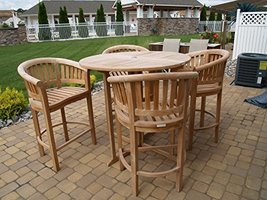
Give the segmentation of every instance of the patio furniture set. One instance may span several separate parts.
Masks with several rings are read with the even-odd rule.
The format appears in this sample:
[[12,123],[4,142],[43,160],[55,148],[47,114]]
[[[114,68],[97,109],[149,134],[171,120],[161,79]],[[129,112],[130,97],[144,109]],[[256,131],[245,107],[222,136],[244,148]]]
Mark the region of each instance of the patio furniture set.
[[[217,49],[197,51],[187,54],[164,51],[149,51],[145,48],[133,45],[119,45],[106,49],[103,54],[84,58],[79,63],[67,59],[51,58],[40,58],[27,61],[18,66],[18,71],[24,80],[28,93],[40,155],[44,155],[44,147],[50,150],[54,171],[60,170],[57,152],[70,143],[86,133],[90,132],[92,143],[96,145],[97,137],[95,130],[94,117],[93,113],[90,82],[90,71],[95,70],[103,73],[107,126],[107,132],[109,137],[111,154],[111,160],[108,165],[120,161],[120,170],[127,169],[131,172],[132,190],[134,195],[138,196],[138,176],[154,177],[161,176],[176,172],[176,187],[179,192],[182,188],[183,168],[185,157],[185,131],[188,120],[189,137],[188,150],[192,149],[194,131],[210,128],[215,128],[215,142],[218,142],[218,136],[220,121],[220,113],[224,70],[229,54],[226,50]],[[153,151],[162,154],[175,161],[176,165],[171,169],[158,172],[143,171],[138,168],[138,153],[146,151]],[[86,99],[88,111],[88,122],[70,122],[66,119],[64,107],[80,99]],[[156,135],[159,133],[168,133],[168,144],[152,145],[147,144],[145,140],[145,134]],[[206,96],[217,95],[217,103],[215,115],[205,110]],[[86,127],[81,133],[70,139],[68,133],[68,124],[76,123]],[[65,141],[61,146],[57,146],[53,128],[61,125],[63,126]],[[60,109],[63,123],[52,124],[51,113]],[[39,112],[44,114],[46,129],[41,131],[38,116]],[[207,125],[205,123],[205,113],[215,117],[215,123]],[[195,115],[196,111],[200,111],[200,127],[195,128]],[[196,105],[197,97],[201,97],[201,109],[197,110]],[[115,147],[115,141],[114,126],[116,130],[118,148]],[[125,136],[122,127],[128,129],[129,134]],[[43,135],[46,131],[48,141],[43,141]],[[72,84],[84,84],[86,87],[76,87]],[[115,127],[113,120],[113,108],[115,113]],[[125,158],[130,155],[130,161]]]

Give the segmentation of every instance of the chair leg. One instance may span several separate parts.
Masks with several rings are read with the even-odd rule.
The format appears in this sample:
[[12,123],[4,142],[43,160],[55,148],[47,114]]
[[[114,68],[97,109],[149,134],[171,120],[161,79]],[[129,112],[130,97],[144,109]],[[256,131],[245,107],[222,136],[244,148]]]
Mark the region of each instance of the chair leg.
[[56,145],[53,131],[52,124],[51,116],[49,112],[47,111],[44,112],[44,113],[46,125],[47,131],[48,139],[50,150],[52,160],[54,168],[55,171],[59,171],[60,167],[59,168],[59,163],[57,153]]
[[193,140],[194,129],[195,117],[196,100],[196,94],[193,92],[191,96],[190,103],[190,107],[189,124],[189,129],[188,146],[188,150],[192,150]]
[[88,114],[90,126],[91,127],[91,131],[92,143],[94,144],[98,143],[96,141],[95,126],[93,112],[92,104],[91,93],[90,95],[86,97],[87,103]]
[[[174,130],[170,132],[169,137],[169,144],[171,145],[175,144],[175,128]],[[171,159],[173,156],[175,152],[173,147],[170,147],[169,150],[169,158]]]
[[[121,125],[117,118],[118,117],[114,117],[116,118],[116,126],[117,134],[118,140],[117,138],[118,146],[118,150],[123,149],[122,138],[122,134]],[[120,171],[123,171],[125,168],[120,159],[119,158],[120,167]]]
[[[41,140],[42,138],[40,131],[40,127],[38,117],[38,112],[34,110],[31,108],[32,115],[33,119],[34,127],[36,135],[37,138],[38,136]],[[41,157],[45,155],[44,148],[38,141],[39,140],[37,140],[39,152]]]
[[206,98],[204,95],[201,99],[201,104],[200,119],[200,127],[203,127],[204,126],[205,112]]
[[65,141],[68,141],[69,139],[68,131],[67,126],[66,117],[64,108],[61,109],[61,114],[63,127],[65,139]]
[[216,107],[217,105],[216,112],[216,122],[217,124],[215,128],[215,143],[218,143],[218,138],[220,123],[220,116],[221,108],[222,96],[222,92],[220,92],[217,96],[217,103]]
[[134,130],[130,130],[130,143],[131,161],[131,172],[132,177],[131,182],[132,180],[132,187],[133,193],[136,197],[137,196],[139,192],[138,191],[138,177],[137,173],[138,169],[138,147],[137,134]]
[[176,187],[179,192],[181,191],[182,187],[183,175],[184,157],[184,129],[183,127],[178,129],[178,136],[177,153],[177,167],[179,168],[177,172],[176,181]]

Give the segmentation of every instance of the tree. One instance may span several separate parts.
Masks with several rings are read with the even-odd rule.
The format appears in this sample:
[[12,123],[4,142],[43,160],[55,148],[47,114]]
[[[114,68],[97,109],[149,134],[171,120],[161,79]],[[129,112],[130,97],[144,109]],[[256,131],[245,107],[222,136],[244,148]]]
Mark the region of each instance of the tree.
[[67,10],[65,6],[63,7],[65,8],[60,7],[59,16],[59,33],[60,39],[67,39],[71,37],[71,29],[68,18]]
[[215,21],[215,12],[211,11],[210,13],[209,20],[210,21]]
[[204,5],[201,11],[200,17],[200,21],[206,21],[207,19],[206,15],[207,7]]
[[221,13],[217,13],[216,21],[222,21],[222,14]]
[[82,8],[79,8],[79,15],[78,20],[79,24],[78,31],[80,37],[88,37],[88,29],[86,24],[85,21],[83,10]]
[[98,36],[107,36],[107,29],[105,17],[104,9],[102,4],[101,4],[99,9],[97,9],[96,22],[97,22],[96,27],[96,32]]
[[39,28],[39,32],[38,34],[39,40],[50,40],[51,38],[51,33],[48,20],[45,4],[42,2],[40,2],[39,5],[38,18]]
[[118,1],[116,5],[116,20],[117,24],[115,30],[115,34],[118,35],[123,35],[124,31],[123,30],[123,20],[124,22],[123,15],[122,6],[120,1]]

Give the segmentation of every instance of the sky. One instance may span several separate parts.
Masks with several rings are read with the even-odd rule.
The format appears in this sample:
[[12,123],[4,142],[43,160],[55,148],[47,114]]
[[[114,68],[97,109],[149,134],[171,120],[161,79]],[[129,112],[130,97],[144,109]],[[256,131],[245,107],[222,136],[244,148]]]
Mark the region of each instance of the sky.
[[[0,10],[13,9],[23,8],[24,9],[28,9],[30,8],[39,2],[39,0],[0,0]],[[231,1],[234,1],[232,0],[198,0],[203,4],[209,5],[207,6],[214,5],[224,3]]]

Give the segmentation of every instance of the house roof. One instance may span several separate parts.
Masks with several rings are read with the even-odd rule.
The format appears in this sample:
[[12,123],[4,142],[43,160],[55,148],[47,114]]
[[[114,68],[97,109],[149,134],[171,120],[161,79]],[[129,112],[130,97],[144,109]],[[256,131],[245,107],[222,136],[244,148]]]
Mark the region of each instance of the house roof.
[[263,6],[267,5],[267,0],[236,0],[234,1],[222,4],[216,5],[211,7],[211,9],[218,11],[224,12],[225,13],[233,11],[236,9],[238,3],[250,3],[259,7],[263,7]]
[[[114,3],[114,1],[109,0],[103,1],[83,0],[45,0],[43,1],[46,7],[47,14],[54,14],[58,15],[59,13],[60,7],[62,7],[66,6],[68,14],[79,13],[79,8],[83,8],[84,13],[96,13],[96,11],[100,6],[102,4],[104,8],[105,13],[114,13],[114,11],[112,7]],[[21,16],[36,15],[38,15],[38,4],[37,4],[31,8],[23,13]]]
[[0,17],[12,17],[13,15],[13,10],[0,10]]
[[167,5],[184,6],[203,7],[202,6],[202,5],[199,1],[195,0],[136,0],[141,4],[152,4],[150,5],[156,4]]

